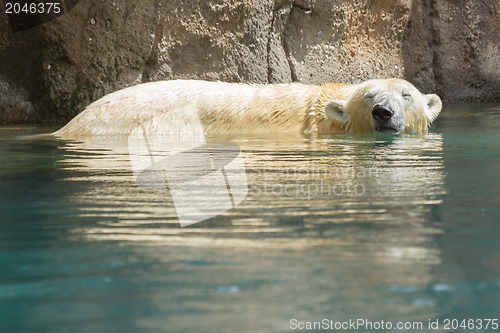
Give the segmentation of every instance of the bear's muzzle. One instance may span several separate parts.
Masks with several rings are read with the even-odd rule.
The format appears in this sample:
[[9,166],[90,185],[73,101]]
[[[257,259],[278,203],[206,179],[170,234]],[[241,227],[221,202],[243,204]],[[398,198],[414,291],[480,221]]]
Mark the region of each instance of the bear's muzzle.
[[388,133],[397,133],[404,129],[404,125],[394,117],[395,113],[393,109],[390,105],[378,104],[374,104],[372,111],[372,116],[374,125],[374,129],[379,132]]

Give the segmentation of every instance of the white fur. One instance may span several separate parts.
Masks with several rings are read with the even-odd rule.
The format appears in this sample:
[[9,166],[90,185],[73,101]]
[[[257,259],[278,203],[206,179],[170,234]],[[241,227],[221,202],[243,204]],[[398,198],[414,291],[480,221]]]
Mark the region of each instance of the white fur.
[[[392,79],[390,80],[372,80],[358,85],[328,84],[321,86],[311,86],[300,84],[256,85],[188,80],[177,80],[146,83],[123,89],[107,95],[91,104],[65,126],[53,134],[63,137],[75,137],[101,135],[129,135],[134,129],[147,123],[149,135],[174,134],[182,134],[189,131],[187,124],[193,120],[183,110],[188,110],[187,106],[193,106],[197,111],[205,133],[282,132],[316,132],[320,133],[343,132],[359,132],[374,131],[370,126],[370,105],[366,104],[362,94],[374,88],[394,94],[400,94],[400,89],[411,89],[416,98],[416,104],[400,111],[409,117],[407,130],[415,131],[425,130],[441,109],[439,97],[426,98],[407,81]],[[425,104],[429,100],[433,100],[436,107],[432,110]]]

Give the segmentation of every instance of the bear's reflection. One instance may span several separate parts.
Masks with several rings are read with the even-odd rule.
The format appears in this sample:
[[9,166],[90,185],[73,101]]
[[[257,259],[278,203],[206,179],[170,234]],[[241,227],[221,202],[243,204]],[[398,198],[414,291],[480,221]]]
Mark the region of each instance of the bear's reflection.
[[[314,242],[338,235],[340,229],[334,226],[339,224],[354,231],[368,232],[373,227],[372,239],[382,238],[378,242],[382,254],[387,252],[383,228],[414,228],[413,235],[400,236],[418,239],[422,233],[435,233],[436,212],[445,192],[442,155],[442,137],[438,134],[388,136],[375,134],[365,135],[345,135],[312,139],[297,137],[259,138],[259,137],[212,139],[207,141],[231,141],[242,148],[248,182],[248,197],[231,210],[189,229],[189,233],[202,234],[207,227],[211,232],[238,235],[250,232],[258,238],[273,234],[282,237],[302,237],[298,243],[307,243],[309,238],[315,238]],[[69,153],[64,161],[69,171],[79,171],[78,177],[73,179],[87,184],[86,190],[74,195],[73,200],[87,203],[84,207],[91,207],[96,200],[102,204],[102,211],[88,209],[99,219],[113,218],[103,231],[103,235],[119,227],[131,227],[121,237],[136,233],[134,228],[144,224],[167,228],[152,230],[146,234],[153,237],[165,234],[188,232],[179,229],[175,208],[167,186],[162,190],[139,187],[133,174],[126,138],[101,137],[79,142],[69,142],[64,149]],[[419,252],[395,250],[398,254]],[[191,199],[195,202],[202,199],[193,194]],[[297,244],[297,238],[289,246]]]
[[[409,135],[389,136],[379,134],[361,135],[345,135],[315,138],[293,137],[244,137],[208,138],[206,142],[229,141],[239,146],[244,157],[249,194],[240,204],[219,216],[186,228],[180,228],[174,204],[167,186],[164,190],[139,187],[133,174],[126,138],[95,138],[82,142],[67,142],[64,166],[72,176],[66,180],[80,183],[81,190],[71,198],[87,221],[82,227],[73,229],[72,237],[88,239],[129,241],[159,248],[183,246],[190,252],[211,253],[218,258],[234,257],[243,262],[255,258],[270,265],[269,276],[290,284],[289,277],[294,275],[310,297],[334,304],[336,298],[344,300],[345,315],[381,315],[388,312],[386,304],[367,311],[364,305],[385,299],[389,304],[406,306],[391,307],[393,315],[409,313],[424,305],[426,310],[425,321],[433,316],[435,300],[422,298],[418,291],[427,290],[434,280],[433,267],[441,262],[441,252],[434,239],[441,231],[438,218],[439,206],[446,191],[443,168],[443,145],[441,135],[431,133],[418,136]],[[249,265],[234,268],[239,273],[248,269],[251,275],[263,268]],[[319,285],[339,287],[329,295]],[[283,260],[293,264],[282,271]],[[259,258],[265,252],[267,260]],[[200,279],[185,277],[195,282]],[[199,199],[193,194],[193,203]],[[170,253],[165,260],[172,260]]]

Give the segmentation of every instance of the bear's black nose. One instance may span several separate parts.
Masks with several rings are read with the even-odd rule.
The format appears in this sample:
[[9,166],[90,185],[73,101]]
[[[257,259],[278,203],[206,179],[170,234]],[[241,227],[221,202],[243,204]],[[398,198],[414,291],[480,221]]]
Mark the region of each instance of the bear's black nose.
[[388,120],[394,115],[394,111],[388,106],[378,104],[374,106],[372,111],[372,115],[375,120],[379,122],[383,122]]

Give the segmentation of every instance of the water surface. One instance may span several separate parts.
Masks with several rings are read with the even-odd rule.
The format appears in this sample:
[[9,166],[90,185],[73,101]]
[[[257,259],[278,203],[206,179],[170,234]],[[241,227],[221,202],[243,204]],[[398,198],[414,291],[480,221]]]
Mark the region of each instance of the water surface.
[[[393,135],[371,134],[308,137],[285,135],[272,136],[210,137],[209,142],[230,142],[241,147],[249,194],[235,208],[208,220],[181,229],[170,191],[138,186],[131,166],[127,141],[122,138],[95,139],[82,142],[17,138],[21,135],[51,131],[47,128],[0,127],[0,331],[101,332],[291,332],[290,319],[304,322],[328,319],[340,322],[359,319],[390,322],[422,322],[425,329],[430,321],[440,320],[440,332],[445,319],[498,318],[500,311],[500,106],[496,104],[447,105],[432,130],[426,135]],[[193,201],[204,199],[193,193]]]

